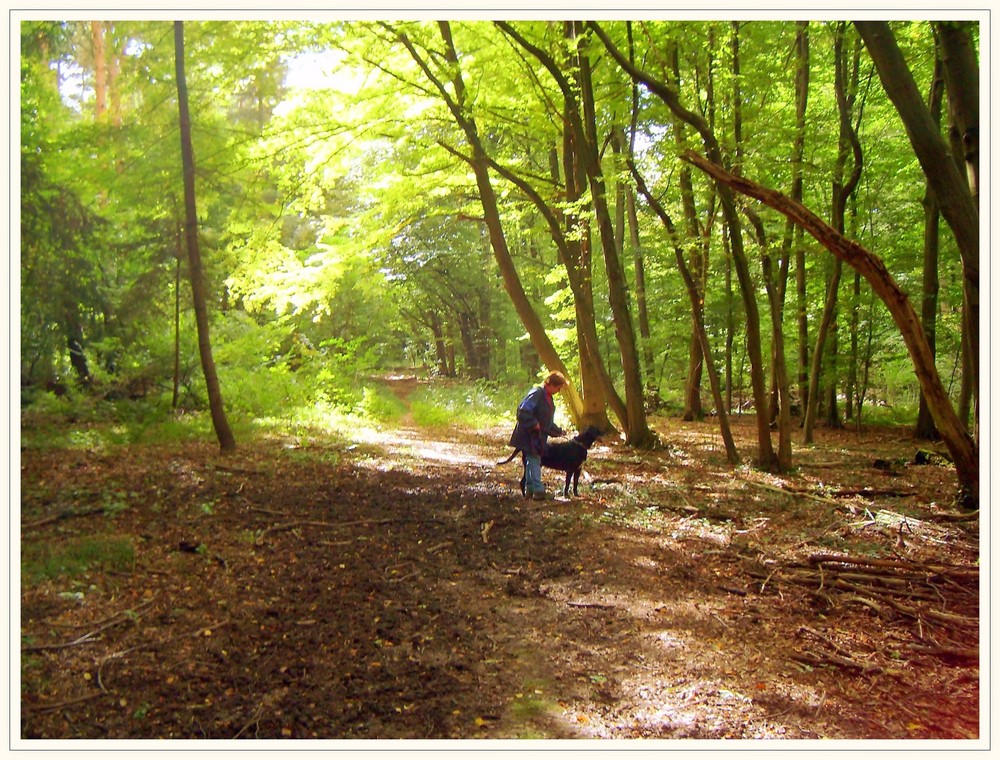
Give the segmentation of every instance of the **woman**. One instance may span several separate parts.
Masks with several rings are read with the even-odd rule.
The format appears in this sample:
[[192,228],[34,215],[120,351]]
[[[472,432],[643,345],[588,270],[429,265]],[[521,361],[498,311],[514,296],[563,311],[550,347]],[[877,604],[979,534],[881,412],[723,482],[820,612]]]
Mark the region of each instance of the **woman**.
[[509,445],[523,453],[525,461],[525,494],[530,499],[546,499],[551,497],[546,493],[541,477],[541,456],[549,436],[559,437],[566,434],[554,422],[555,407],[553,397],[561,391],[567,382],[564,376],[558,372],[552,372],[546,378],[543,385],[533,388],[520,403],[517,410],[516,424],[510,439]]

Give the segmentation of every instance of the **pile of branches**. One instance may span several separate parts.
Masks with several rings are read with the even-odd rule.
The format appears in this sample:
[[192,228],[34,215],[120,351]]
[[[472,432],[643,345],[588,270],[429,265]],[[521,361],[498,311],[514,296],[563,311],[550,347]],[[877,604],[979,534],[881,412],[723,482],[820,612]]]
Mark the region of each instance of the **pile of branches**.
[[[979,594],[979,567],[972,565],[957,565],[817,553],[803,561],[774,566],[755,564],[746,570],[759,583],[757,591],[764,594],[769,590],[794,589],[805,590],[825,612],[846,603],[864,605],[885,622],[907,623],[915,639],[904,647],[915,655],[932,655],[960,664],[978,664]],[[831,664],[867,671],[874,669],[868,660],[853,656],[828,636],[804,626],[800,632],[823,641],[826,651],[821,655],[799,652],[792,657],[813,664]]]

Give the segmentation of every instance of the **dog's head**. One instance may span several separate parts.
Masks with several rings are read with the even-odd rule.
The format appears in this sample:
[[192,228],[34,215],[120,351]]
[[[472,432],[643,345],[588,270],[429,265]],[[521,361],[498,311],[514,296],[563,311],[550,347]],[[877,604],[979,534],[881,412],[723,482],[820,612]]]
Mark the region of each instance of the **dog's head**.
[[593,444],[602,434],[601,430],[594,426],[589,426],[582,432],[577,435],[574,440],[582,444],[585,448],[589,449]]

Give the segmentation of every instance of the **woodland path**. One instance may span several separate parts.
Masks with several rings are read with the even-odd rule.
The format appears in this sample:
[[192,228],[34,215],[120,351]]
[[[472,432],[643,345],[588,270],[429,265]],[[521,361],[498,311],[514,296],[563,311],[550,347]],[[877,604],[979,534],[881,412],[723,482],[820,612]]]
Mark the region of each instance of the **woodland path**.
[[[978,521],[956,520],[948,501],[955,479],[947,465],[911,465],[914,443],[899,431],[820,431],[821,444],[796,452],[800,468],[784,479],[727,464],[712,423],[659,422],[666,449],[646,455],[605,440],[592,451],[580,498],[528,503],[518,494],[516,464],[497,467],[509,431],[424,431],[414,428],[357,431],[350,441],[319,436],[254,442],[225,458],[211,444],[22,452],[22,548],[28,559],[98,537],[128,541],[136,555],[130,567],[96,565],[83,575],[21,580],[22,738],[597,739],[777,739],[811,741],[822,739],[975,739],[979,737],[978,598]],[[753,432],[752,420],[735,422],[742,447]],[[414,381],[398,379],[395,386],[404,400]]]

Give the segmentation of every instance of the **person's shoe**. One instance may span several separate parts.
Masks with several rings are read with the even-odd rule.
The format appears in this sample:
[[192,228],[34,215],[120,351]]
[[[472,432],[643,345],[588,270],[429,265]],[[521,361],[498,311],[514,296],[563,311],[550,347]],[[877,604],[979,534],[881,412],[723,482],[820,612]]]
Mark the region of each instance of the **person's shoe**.
[[531,492],[531,500],[548,500],[552,498],[552,497],[548,492],[542,491]]

